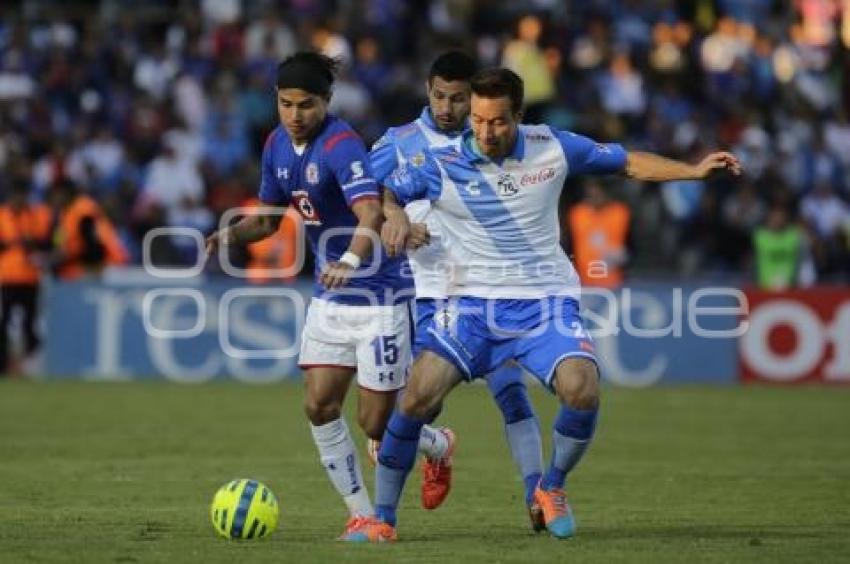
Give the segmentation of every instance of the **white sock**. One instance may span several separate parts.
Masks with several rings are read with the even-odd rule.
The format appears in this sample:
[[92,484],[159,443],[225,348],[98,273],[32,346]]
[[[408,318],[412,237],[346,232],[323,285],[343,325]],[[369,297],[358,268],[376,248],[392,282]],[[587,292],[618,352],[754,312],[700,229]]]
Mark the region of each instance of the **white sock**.
[[325,469],[331,482],[344,500],[351,515],[373,515],[374,511],[363,478],[355,446],[351,437],[345,420],[341,418],[320,426],[310,425],[314,441],[319,451],[321,462]]
[[448,441],[444,433],[428,425],[424,425],[422,428],[418,445],[418,452],[430,459],[439,459],[445,456],[449,447]]

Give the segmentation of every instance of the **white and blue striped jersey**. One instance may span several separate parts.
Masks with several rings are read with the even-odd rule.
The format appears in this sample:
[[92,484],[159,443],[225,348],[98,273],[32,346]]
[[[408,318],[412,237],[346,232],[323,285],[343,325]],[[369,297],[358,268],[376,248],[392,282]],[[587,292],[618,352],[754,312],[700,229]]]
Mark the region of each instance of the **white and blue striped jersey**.
[[420,163],[411,161],[382,182],[404,203],[422,199],[430,201],[432,213],[451,256],[453,270],[447,294],[497,299],[536,298],[553,295],[580,297],[580,285],[577,273],[560,245],[558,210],[559,197],[566,177],[584,174],[608,174],[624,171],[627,152],[618,144],[600,144],[584,136],[556,130],[546,125],[520,125],[514,151],[500,162],[495,162],[477,152],[471,130],[463,134],[459,149],[448,147],[427,151]]
[[[418,119],[402,126],[390,128],[375,144],[370,154],[370,162],[374,178],[379,184],[383,184],[397,168],[422,164],[425,160],[425,153],[429,150],[444,147],[459,148],[461,136],[459,132],[448,134],[441,131],[434,121],[429,108],[425,107]],[[448,281],[445,265],[450,262],[444,246],[438,224],[430,214],[430,203],[426,200],[411,201],[404,209],[412,222],[426,223],[432,239],[429,245],[408,253],[408,257],[414,280],[417,298],[445,298],[448,290]]]

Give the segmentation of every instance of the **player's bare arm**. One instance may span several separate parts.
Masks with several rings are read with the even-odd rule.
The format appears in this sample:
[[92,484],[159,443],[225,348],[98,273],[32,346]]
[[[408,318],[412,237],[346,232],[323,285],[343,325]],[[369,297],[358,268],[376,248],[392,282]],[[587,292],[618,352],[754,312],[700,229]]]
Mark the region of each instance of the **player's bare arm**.
[[371,254],[374,234],[380,233],[384,218],[381,203],[375,199],[369,199],[357,200],[350,209],[359,220],[348,249],[338,261],[328,263],[324,268],[320,277],[320,282],[328,289],[334,289],[342,287],[347,283],[355,269],[360,266],[363,259]]
[[722,171],[727,171],[737,176],[741,174],[742,168],[740,162],[733,154],[726,152],[715,152],[710,154],[697,164],[691,164],[666,158],[656,154],[645,152],[634,151],[628,153],[625,171],[626,176],[640,180],[658,182],[693,179],[703,179]]
[[229,227],[217,231],[206,238],[206,253],[208,257],[215,253],[220,245],[247,244],[262,240],[274,234],[278,229],[283,216],[280,212],[264,212],[261,207],[258,213],[245,216],[237,223]]
[[399,255],[403,250],[411,231],[411,224],[407,215],[395,196],[391,190],[385,189],[382,192],[382,200],[383,212],[386,219],[381,230],[381,236],[382,242],[389,256],[393,257]]
[[383,213],[386,219],[381,229],[381,240],[389,256],[393,257],[402,253],[405,249],[414,250],[430,243],[430,233],[425,223],[411,223],[409,218],[393,193],[385,189],[382,196]]

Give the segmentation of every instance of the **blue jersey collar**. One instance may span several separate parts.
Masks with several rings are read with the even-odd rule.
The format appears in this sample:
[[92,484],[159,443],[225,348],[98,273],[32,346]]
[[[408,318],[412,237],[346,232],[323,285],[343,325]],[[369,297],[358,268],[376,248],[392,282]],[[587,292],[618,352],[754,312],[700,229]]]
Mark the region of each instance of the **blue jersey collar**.
[[[474,135],[471,129],[467,129],[463,134],[461,146],[462,153],[472,162],[482,162],[489,161],[489,158],[478,151],[477,143],[475,141]],[[505,158],[519,161],[524,160],[525,148],[524,137],[518,127],[516,139],[514,146],[510,154]],[[501,165],[503,160],[496,163]]]

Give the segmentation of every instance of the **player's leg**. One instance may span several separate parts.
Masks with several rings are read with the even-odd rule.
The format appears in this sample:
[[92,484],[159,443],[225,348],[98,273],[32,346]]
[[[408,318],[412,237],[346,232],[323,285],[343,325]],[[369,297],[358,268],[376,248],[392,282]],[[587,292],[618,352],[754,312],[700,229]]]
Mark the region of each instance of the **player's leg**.
[[550,463],[535,493],[535,498],[543,510],[546,526],[553,535],[559,538],[569,538],[575,534],[576,525],[573,513],[568,503],[565,490],[567,474],[574,469],[589,447],[595,430],[599,403],[599,377],[596,364],[587,358],[566,358],[559,363],[551,384],[562,405],[553,424],[553,449]]
[[347,425],[340,411],[348,389],[356,371],[356,338],[352,335],[344,307],[314,298],[309,308],[303,331],[299,365],[308,372],[305,379],[305,410],[311,425],[311,431],[323,465],[331,482],[345,502],[350,514],[349,527],[359,516],[372,514],[373,510],[363,479],[356,448]]
[[561,402],[561,407],[554,423],[552,459],[541,481],[541,487],[545,489],[561,489],[565,486],[567,474],[577,465],[589,446],[594,434],[599,408],[599,376],[596,364],[591,360],[584,358],[568,358],[561,361],[556,369],[552,384],[553,389]]
[[[407,349],[411,347],[415,356],[422,348],[427,327],[431,322],[437,301],[433,299],[415,299],[414,337],[412,348],[410,344],[410,311],[406,303],[397,305],[390,312],[385,308],[378,308],[373,317],[384,316],[383,330],[369,333],[362,343],[358,360],[360,385],[385,389],[387,385],[392,385],[400,373],[404,379],[411,355]],[[424,456],[421,500],[425,509],[435,509],[446,499],[451,487],[451,455],[455,441],[454,433],[449,428],[434,428],[426,424],[422,429],[418,451]],[[394,406],[385,398],[364,399],[371,407],[360,409],[363,419],[368,420],[372,430],[363,427],[368,437],[367,451],[373,464],[377,464],[377,456],[386,421],[381,415],[388,417]],[[398,356],[392,367],[387,365],[387,355]],[[381,343],[389,333],[393,335],[392,343]],[[403,388],[399,388],[399,394],[403,396]],[[369,377],[374,372],[374,378]]]
[[422,428],[440,409],[443,399],[462,378],[461,374],[453,364],[431,351],[425,351],[414,364],[407,388],[397,410],[393,414],[388,424],[379,454],[379,461],[376,471],[376,497],[376,515],[383,521],[394,526],[396,519],[395,511],[407,476],[414,464],[417,452]]
[[525,500],[534,530],[539,531],[545,528],[542,512],[534,500],[534,493],[543,472],[542,445],[539,422],[533,410],[522,375],[521,367],[511,362],[500,367],[486,377],[487,386],[500,410],[504,420],[506,438],[513,458],[524,484]]
[[[452,455],[454,451],[456,440],[454,432],[448,427],[435,428],[430,425],[424,425],[421,432],[418,452],[423,455],[420,499],[423,507],[429,510],[435,509],[441,505],[450,492],[452,477]],[[427,328],[431,323],[438,308],[442,309],[449,305],[443,300],[427,298],[415,300],[415,318],[413,353],[416,358],[424,348],[428,336]],[[430,416],[429,423],[436,419],[439,414],[439,409]]]
[[373,514],[373,510],[363,478],[355,446],[348,427],[341,413],[346,393],[355,372],[353,368],[324,366],[309,368],[305,380],[305,411],[310,422],[312,435],[320,456],[320,460],[331,482],[344,501],[351,517]]
[[535,499],[543,509],[546,526],[553,535],[559,538],[569,538],[575,534],[575,521],[564,490],[567,475],[577,464],[587,449],[595,429],[599,399],[599,377],[592,341],[584,329],[582,320],[578,313],[578,304],[573,299],[550,299],[547,307],[551,310],[543,316],[545,328],[532,338],[522,339],[519,349],[521,363],[558,396],[561,406],[553,426],[553,451],[551,460],[535,493]]
[[[456,440],[454,432],[448,427],[436,428],[426,424],[422,428],[418,445],[418,452],[423,455],[422,469],[423,473],[421,497],[423,507],[430,510],[439,507],[449,494],[451,487],[452,474],[451,465]],[[369,441],[368,447],[370,460],[376,465],[382,437],[390,416],[396,404],[397,394],[387,392],[378,392],[360,387],[358,406],[358,421]]]
[[414,362],[406,391],[397,409],[390,418],[380,448],[376,470],[376,519],[351,532],[345,539],[354,542],[377,542],[395,539],[396,510],[407,477],[415,462],[422,428],[439,410],[444,398],[462,378],[461,374],[453,364],[442,357],[430,351],[426,351]]

